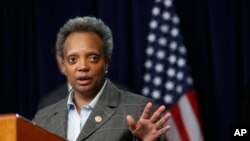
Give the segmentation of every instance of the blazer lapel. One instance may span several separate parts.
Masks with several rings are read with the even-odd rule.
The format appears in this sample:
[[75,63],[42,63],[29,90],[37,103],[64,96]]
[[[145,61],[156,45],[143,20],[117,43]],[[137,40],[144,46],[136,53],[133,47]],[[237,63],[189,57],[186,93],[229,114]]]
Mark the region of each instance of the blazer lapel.
[[60,104],[60,106],[57,106],[59,107],[55,109],[53,120],[52,119],[51,124],[53,132],[60,136],[65,137],[63,138],[67,138],[67,117],[68,119],[67,112],[67,105],[66,107],[67,103],[67,98],[63,100]]
[[108,80],[106,81],[108,81],[106,86],[98,101],[90,115],[84,126],[81,131],[80,135],[78,136],[77,141],[79,141],[83,140],[93,133],[93,132],[99,128],[115,113],[115,109],[114,108],[118,106],[119,98],[119,92],[117,88]]

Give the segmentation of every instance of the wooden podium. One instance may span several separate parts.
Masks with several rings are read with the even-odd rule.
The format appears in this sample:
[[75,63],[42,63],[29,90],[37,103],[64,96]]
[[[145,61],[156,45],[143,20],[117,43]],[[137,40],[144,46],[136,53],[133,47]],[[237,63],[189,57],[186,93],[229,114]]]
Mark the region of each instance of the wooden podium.
[[51,133],[48,131],[32,123],[32,122],[17,114],[3,114],[1,115],[0,116],[0,141],[66,141],[66,140],[59,136]]

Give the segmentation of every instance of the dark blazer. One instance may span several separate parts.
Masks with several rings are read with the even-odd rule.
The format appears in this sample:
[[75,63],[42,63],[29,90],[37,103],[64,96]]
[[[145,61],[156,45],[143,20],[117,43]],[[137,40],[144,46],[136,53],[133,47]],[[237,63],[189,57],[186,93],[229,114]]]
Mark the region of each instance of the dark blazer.
[[58,87],[54,90],[46,95],[40,98],[38,105],[37,109],[38,107],[38,111],[39,110],[55,103],[62,99],[67,97],[68,95],[68,90],[67,83],[64,84]]
[[[147,102],[152,100],[142,96],[126,91],[124,91],[116,87],[111,81],[107,80],[107,84],[102,93],[80,133],[77,139],[77,141],[130,141],[135,140],[128,128],[126,117],[128,115],[132,115],[137,120],[140,116]],[[67,119],[68,115],[67,104],[67,98],[66,98],[56,103],[37,112],[33,121],[37,124],[42,127],[66,139],[67,131]],[[102,117],[101,122],[96,122],[95,116]]]

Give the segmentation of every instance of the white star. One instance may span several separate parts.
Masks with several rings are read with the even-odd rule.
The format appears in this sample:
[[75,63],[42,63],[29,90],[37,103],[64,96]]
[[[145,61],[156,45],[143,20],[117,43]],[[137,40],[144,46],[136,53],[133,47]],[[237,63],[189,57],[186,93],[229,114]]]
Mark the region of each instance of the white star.
[[158,22],[156,20],[152,20],[149,25],[150,25],[151,30],[152,29],[154,29],[158,26]]
[[179,20],[178,16],[174,15],[176,16],[173,16],[172,20],[174,24],[178,24],[180,20]]
[[155,71],[159,73],[163,71],[163,65],[159,63],[157,65],[156,63],[155,70]]
[[174,41],[170,43],[170,47],[173,51],[176,50],[177,46],[177,43]]
[[184,75],[183,72],[179,71],[177,74],[177,78],[178,80],[182,80]]
[[168,59],[168,61],[172,64],[174,64],[175,63],[177,59],[175,55],[170,55]]
[[174,87],[174,83],[172,81],[168,81],[167,83],[166,81],[165,88],[168,90],[172,90]]
[[173,99],[173,97],[171,95],[167,94],[164,96],[164,102],[168,104],[171,103],[172,103]]
[[160,37],[158,41],[158,42],[161,46],[165,46],[167,42],[167,39],[164,37]]
[[159,99],[160,97],[160,92],[158,90],[154,90],[152,93],[152,97],[155,99]]
[[145,66],[148,70],[149,69],[152,67],[152,61],[148,60],[145,62]]
[[151,75],[147,73],[147,74],[144,75],[144,80],[145,82],[149,82],[151,79]]
[[156,55],[158,59],[163,59],[165,56],[165,52],[161,50],[159,51],[158,51]]
[[183,89],[184,88],[180,85],[179,84],[176,88],[176,90],[179,94],[182,93]]
[[165,25],[161,25],[160,29],[163,33],[167,33],[169,30],[169,26],[164,24]]
[[149,96],[149,92],[150,92],[148,87],[144,87],[142,90],[143,95],[147,96],[148,94]]
[[177,62],[178,66],[181,67],[185,66],[186,63],[184,59],[183,58],[179,58]]
[[180,31],[176,28],[173,28],[171,31],[171,35],[174,37],[178,36],[179,32]]
[[189,85],[192,85],[193,83],[193,79],[190,77],[188,77],[187,80],[186,80]]
[[166,7],[170,7],[172,4],[172,0],[165,0],[164,3],[164,4]]
[[154,53],[154,48],[150,46],[146,49],[146,54],[150,56]]
[[159,15],[160,12],[160,8],[155,6],[154,8],[153,6],[152,12],[153,16],[155,16]]
[[183,45],[179,47],[179,52],[182,54],[186,54],[186,50],[185,45],[184,47]]
[[162,80],[160,77],[155,77],[153,81],[154,85],[159,86],[161,84]]
[[155,0],[156,4],[157,3],[161,2],[161,0]]
[[169,12],[168,11],[164,11],[162,14],[162,18],[165,20],[169,20],[171,16]]
[[156,38],[156,35],[154,33],[150,33],[148,36],[148,38],[147,38],[150,43],[154,42]]
[[174,68],[170,68],[167,70],[167,74],[169,77],[173,77],[175,74],[175,69]]

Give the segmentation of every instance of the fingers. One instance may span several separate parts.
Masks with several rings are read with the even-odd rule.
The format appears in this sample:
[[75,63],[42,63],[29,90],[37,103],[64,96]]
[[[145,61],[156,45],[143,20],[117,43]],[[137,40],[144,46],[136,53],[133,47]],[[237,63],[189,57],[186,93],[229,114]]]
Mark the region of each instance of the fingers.
[[166,125],[167,121],[169,120],[171,116],[170,113],[162,114],[165,112],[166,108],[165,106],[160,106],[153,114],[149,119],[149,117],[153,106],[151,102],[147,103],[141,116],[139,120],[140,121],[135,121],[135,119],[130,115],[127,116],[127,121],[129,128],[131,132],[134,136],[143,140],[145,139],[154,140],[160,136],[161,135],[165,133],[170,129],[170,125]]
[[156,110],[152,116],[151,115],[150,121],[154,123],[158,120],[164,111],[165,111],[166,107],[162,105],[163,106],[160,106],[157,110],[157,112]]
[[134,118],[132,116],[128,115],[127,118],[127,122],[129,126],[130,130],[135,130],[136,128],[136,122]]
[[160,135],[167,132],[169,129],[170,131],[171,126],[170,128],[170,125],[168,125],[158,130],[158,134]]
[[162,128],[170,118],[172,116],[170,115],[172,114],[168,113],[166,114],[159,120],[155,123],[155,128],[158,130]]
[[141,118],[148,119],[150,111],[151,111],[152,107],[153,106],[151,102],[148,102],[150,103],[146,103],[148,104],[146,105],[142,114]]

